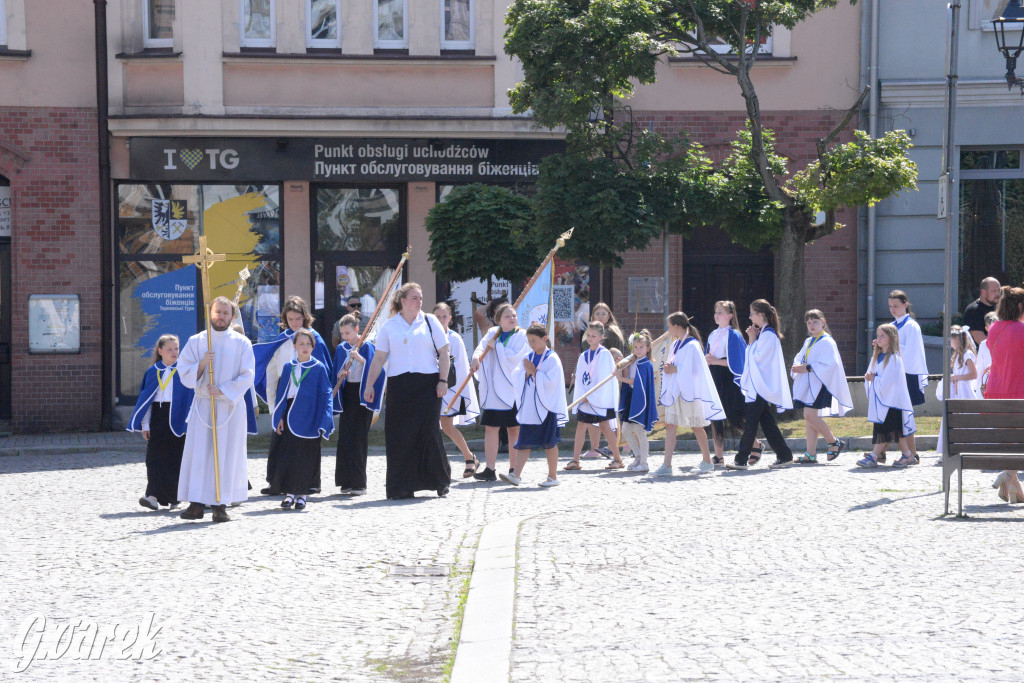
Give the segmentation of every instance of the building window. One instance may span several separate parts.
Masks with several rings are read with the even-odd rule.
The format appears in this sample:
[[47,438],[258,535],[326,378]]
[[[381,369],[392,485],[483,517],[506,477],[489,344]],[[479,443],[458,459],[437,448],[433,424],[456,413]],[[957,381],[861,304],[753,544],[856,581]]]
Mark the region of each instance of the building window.
[[275,13],[273,0],[240,0],[240,47],[261,48],[271,48],[275,46]]
[[[721,38],[714,38],[709,41],[710,46],[717,54],[729,54],[732,49],[731,45]],[[772,35],[762,37],[761,44],[758,49],[758,54],[768,55],[772,55]],[[748,45],[748,51],[751,49]]]
[[6,47],[8,43],[7,34],[7,25],[6,4],[5,0],[0,0],[0,47]]
[[315,327],[328,339],[331,335],[333,325],[347,310],[345,302],[357,297],[362,303],[362,315],[369,317],[382,296],[396,264],[407,245],[405,198],[404,188],[400,186],[312,186],[311,191],[314,237],[314,251],[312,260]]
[[144,48],[173,48],[173,26],[175,10],[174,0],[143,0],[143,16]]
[[306,5],[307,19],[306,24],[308,28],[306,39],[307,47],[336,49],[341,47],[340,20],[340,0],[307,0]]
[[199,279],[194,266],[186,266],[180,259],[196,250],[200,233],[207,237],[210,248],[227,256],[226,262],[215,265],[210,271],[211,295],[235,298],[239,282],[239,271],[246,267],[250,274],[239,299],[244,331],[252,342],[273,340],[278,332],[282,259],[280,232],[280,186],[275,184],[189,185],[150,185],[125,183],[118,186],[117,243],[118,288],[117,314],[118,394],[125,401],[133,401],[146,368],[151,364],[154,344],[162,333],[177,333],[183,345],[187,337],[203,327],[203,311],[198,303]]
[[408,49],[408,38],[406,22],[408,15],[408,0],[374,0],[375,9],[374,36],[374,47],[378,49]]
[[1004,284],[1015,284],[1024,280],[1024,170],[1021,165],[1022,149],[985,149],[981,150],[960,150],[960,256],[958,306],[959,311],[976,298],[978,285],[986,277],[994,277]]
[[442,49],[463,50],[470,50],[474,48],[475,27],[474,16],[475,5],[473,0],[441,0],[441,6],[443,33],[441,43]]

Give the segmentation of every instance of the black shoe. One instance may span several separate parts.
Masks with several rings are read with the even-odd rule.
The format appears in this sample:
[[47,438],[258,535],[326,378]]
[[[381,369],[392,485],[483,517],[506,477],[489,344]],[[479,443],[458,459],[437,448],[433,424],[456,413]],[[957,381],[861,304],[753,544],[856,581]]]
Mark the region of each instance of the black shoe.
[[793,464],[794,462],[793,458],[791,457],[787,459],[778,458],[773,464],[769,465],[769,469],[778,469],[786,467]]
[[226,512],[226,505],[216,505],[212,507],[212,521],[216,523],[227,522],[231,519]]
[[446,498],[448,494],[450,489],[447,486],[437,491],[438,498]]
[[726,469],[731,470],[747,470],[749,467],[746,462],[741,463],[738,460],[731,463],[726,463]]
[[494,469],[484,467],[486,468],[480,472],[474,474],[473,476],[476,480],[481,481],[497,481],[497,477]]
[[321,490],[321,488],[317,487],[313,488],[310,488],[308,493],[311,495],[316,494],[320,494]]
[[276,490],[271,487],[267,487],[260,490],[261,495],[280,495],[282,492]]
[[284,509],[290,509],[293,505],[295,501],[293,497],[289,495],[281,502],[280,507]]
[[304,510],[306,506],[306,502],[304,498],[300,497],[295,500],[294,509],[298,511]]

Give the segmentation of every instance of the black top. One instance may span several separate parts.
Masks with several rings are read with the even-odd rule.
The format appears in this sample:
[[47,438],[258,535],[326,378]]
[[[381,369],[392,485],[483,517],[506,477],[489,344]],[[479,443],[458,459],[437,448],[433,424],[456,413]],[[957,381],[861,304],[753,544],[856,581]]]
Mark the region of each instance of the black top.
[[989,305],[982,302],[979,298],[966,307],[963,314],[963,324],[969,327],[972,332],[977,331],[985,335],[985,329],[984,318],[990,312],[995,310],[995,306]]

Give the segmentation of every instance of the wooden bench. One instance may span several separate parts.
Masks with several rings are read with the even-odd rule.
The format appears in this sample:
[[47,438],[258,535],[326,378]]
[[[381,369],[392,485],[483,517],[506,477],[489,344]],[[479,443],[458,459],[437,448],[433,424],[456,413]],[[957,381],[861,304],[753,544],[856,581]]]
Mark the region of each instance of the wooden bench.
[[943,489],[945,493],[945,514],[949,514],[950,480],[955,471],[958,476],[958,518],[963,516],[963,493],[962,470],[1024,470],[1024,399],[998,399],[988,400],[952,399],[944,402],[945,454],[943,458]]

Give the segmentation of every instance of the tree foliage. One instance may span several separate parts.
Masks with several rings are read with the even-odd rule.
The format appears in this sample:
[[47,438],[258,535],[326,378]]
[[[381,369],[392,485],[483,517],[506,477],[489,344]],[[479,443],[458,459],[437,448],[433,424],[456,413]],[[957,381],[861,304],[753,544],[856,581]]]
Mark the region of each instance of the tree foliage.
[[533,233],[534,213],[531,200],[502,187],[474,184],[453,189],[444,202],[436,204],[428,213],[425,224],[431,239],[429,256],[438,277],[446,280],[457,281],[495,276],[515,282],[524,280],[532,274],[537,264],[538,247]]

